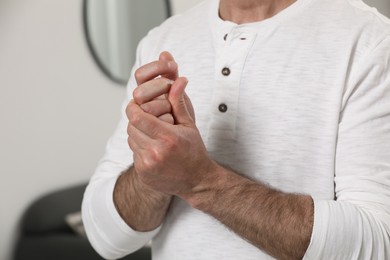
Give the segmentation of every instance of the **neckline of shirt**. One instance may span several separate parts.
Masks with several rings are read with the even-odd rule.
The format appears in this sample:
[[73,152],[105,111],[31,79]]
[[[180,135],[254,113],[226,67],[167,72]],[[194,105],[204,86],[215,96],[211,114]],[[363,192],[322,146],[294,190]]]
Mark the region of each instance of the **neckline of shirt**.
[[209,21],[210,19],[210,24],[213,31],[229,31],[235,28],[243,28],[259,32],[260,31],[267,30],[272,28],[287,18],[293,15],[298,11],[302,9],[306,4],[313,0],[298,0],[288,7],[283,10],[277,14],[267,19],[258,22],[239,24],[230,21],[226,21],[222,19],[219,15],[219,6],[220,0],[211,0],[210,16]]

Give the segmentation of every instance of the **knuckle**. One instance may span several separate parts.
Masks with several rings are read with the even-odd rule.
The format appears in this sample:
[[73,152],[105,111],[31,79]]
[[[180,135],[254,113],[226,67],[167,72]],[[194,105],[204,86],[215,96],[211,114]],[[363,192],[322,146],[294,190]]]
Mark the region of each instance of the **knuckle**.
[[140,80],[142,78],[143,74],[143,67],[141,67],[137,69],[136,70],[134,74],[134,75],[136,79],[136,80]]
[[159,148],[155,147],[151,149],[149,155],[152,162],[157,163],[162,162],[164,159],[163,152],[161,152]]
[[130,103],[126,106],[125,111],[125,112],[129,120],[131,113],[132,109],[131,108],[131,103]]
[[165,143],[167,150],[172,151],[177,149],[179,145],[179,138],[176,136],[170,136],[165,139]]
[[143,92],[141,88],[139,87],[137,87],[133,92],[133,97],[135,102],[139,104],[142,103]]
[[133,144],[136,134],[134,126],[133,126],[129,123],[127,128],[128,142],[132,142]]
[[147,157],[142,157],[141,162],[142,160],[142,168],[147,172],[152,172],[154,170],[155,166],[156,165],[154,161],[150,156],[145,156]]
[[127,139],[128,144],[132,151],[134,148],[132,139],[129,135]]
[[[139,123],[141,120],[141,116],[137,111],[133,109],[134,103],[133,105],[131,101],[127,106],[126,109],[126,114],[129,121],[129,125],[134,125],[139,124]],[[129,128],[128,129],[129,131]]]
[[130,124],[134,125],[135,126],[139,125],[142,119],[141,120],[141,116],[136,113],[132,113],[129,119]]
[[[130,124],[128,124],[127,129],[127,133],[129,137],[131,136],[132,132],[132,128]],[[128,140],[129,142],[129,139]]]

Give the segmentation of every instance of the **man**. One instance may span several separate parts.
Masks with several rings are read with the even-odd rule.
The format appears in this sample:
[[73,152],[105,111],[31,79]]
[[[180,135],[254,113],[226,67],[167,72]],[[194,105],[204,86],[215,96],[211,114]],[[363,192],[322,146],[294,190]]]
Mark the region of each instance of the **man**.
[[173,17],[151,32],[139,45],[134,75],[130,80],[126,109],[118,128],[108,144],[106,153],[87,189],[83,203],[83,218],[89,239],[97,251],[106,258],[118,258],[137,250],[152,239],[153,258],[157,260],[176,259],[390,259],[390,21],[357,0],[210,0],[202,3],[185,14]]

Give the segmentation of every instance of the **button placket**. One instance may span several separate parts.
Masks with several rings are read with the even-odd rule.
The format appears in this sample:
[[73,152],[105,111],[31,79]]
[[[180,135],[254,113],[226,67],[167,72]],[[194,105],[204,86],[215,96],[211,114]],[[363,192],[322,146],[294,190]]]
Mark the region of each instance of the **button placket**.
[[229,140],[234,139],[237,127],[236,123],[238,115],[238,106],[241,75],[245,62],[247,56],[253,44],[256,34],[257,33],[244,31],[243,28],[238,28],[232,30],[229,34],[225,34],[223,38],[224,42],[222,49],[218,50],[216,54],[216,68],[215,81],[212,105],[213,109],[209,124],[208,139]]

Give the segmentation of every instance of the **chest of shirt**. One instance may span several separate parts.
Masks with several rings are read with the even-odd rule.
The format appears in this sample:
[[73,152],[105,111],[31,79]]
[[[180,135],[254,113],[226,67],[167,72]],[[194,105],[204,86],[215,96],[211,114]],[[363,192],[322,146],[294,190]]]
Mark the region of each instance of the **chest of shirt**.
[[176,46],[172,51],[179,65],[180,75],[189,78],[189,83],[186,90],[195,108],[196,122],[208,150],[214,159],[256,179],[276,185],[287,191],[295,191],[296,187],[303,187],[291,181],[296,179],[294,172],[299,174],[301,182],[306,182],[300,177],[307,176],[308,189],[313,178],[317,178],[318,182],[329,183],[327,193],[330,197],[333,192],[334,162],[340,106],[348,74],[350,70],[349,66],[353,47],[348,47],[348,41],[329,45],[320,39],[304,39],[300,41],[300,36],[278,32],[274,37],[246,31],[242,32],[232,30],[226,38],[221,34],[219,43],[203,40],[194,45],[191,41],[183,41],[180,47]]
[[271,39],[258,39],[257,35],[239,34],[221,43],[215,51],[206,44],[200,54],[191,60],[184,56],[180,71],[182,75],[188,77],[190,81],[187,91],[194,104],[197,115],[197,122],[204,136],[208,136],[216,131],[220,135],[224,131],[227,138],[235,139],[240,131],[244,131],[248,136],[248,131],[258,133],[268,130],[274,133],[276,128],[295,130],[300,130],[309,126],[314,131],[316,127],[322,130],[326,127],[334,128],[338,121],[338,115],[340,111],[340,104],[349,70],[349,59],[348,50],[337,45],[326,49],[320,44],[314,47],[311,41],[304,41],[295,45],[286,45],[280,40],[275,42]]

